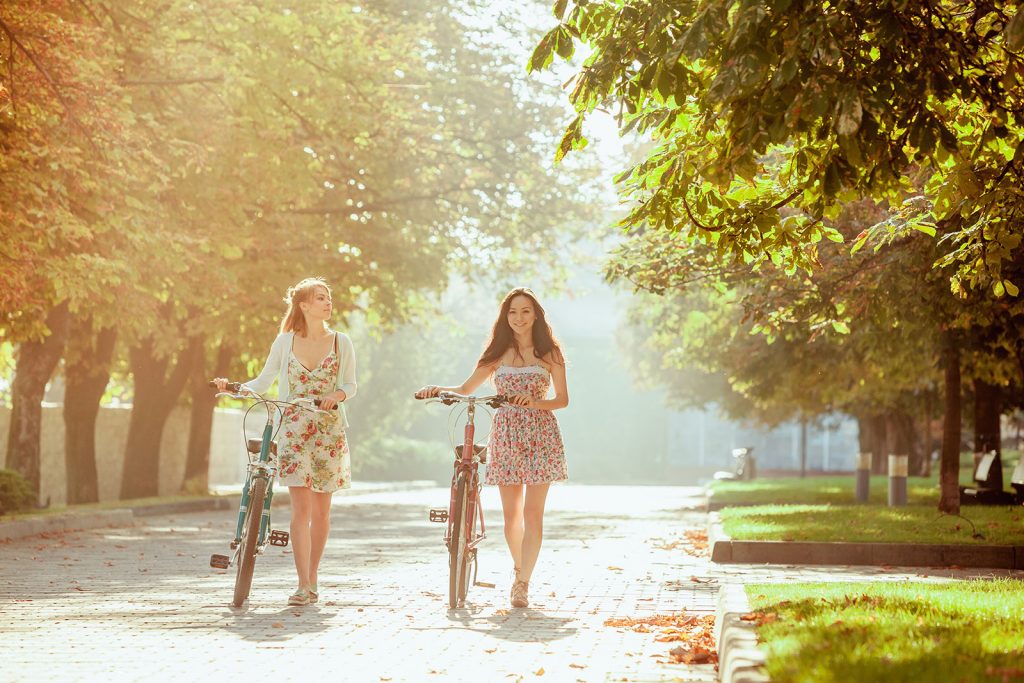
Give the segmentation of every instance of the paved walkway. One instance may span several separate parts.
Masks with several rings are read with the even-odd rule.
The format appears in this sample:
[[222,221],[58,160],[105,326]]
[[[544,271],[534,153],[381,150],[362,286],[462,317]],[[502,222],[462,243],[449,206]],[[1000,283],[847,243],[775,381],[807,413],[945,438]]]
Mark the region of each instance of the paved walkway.
[[[839,580],[941,580],[990,572],[806,568],[716,568],[673,545],[687,528],[704,528],[705,514],[685,508],[695,506],[697,489],[677,487],[555,487],[550,495],[547,533],[539,567],[531,584],[531,610],[509,610],[507,603],[509,575],[496,490],[484,490],[490,536],[480,554],[480,580],[498,584],[496,588],[472,588],[467,610],[446,610],[447,574],[441,526],[427,522],[427,508],[446,505],[447,489],[415,490],[336,498],[332,537],[321,571],[321,603],[303,608],[288,608],[284,602],[294,587],[290,549],[270,548],[259,561],[249,606],[236,611],[228,606],[234,574],[208,569],[209,554],[226,551],[235,522],[223,512],[153,517],[132,528],[86,531],[0,544],[0,637],[6,645],[0,681],[165,680],[213,680],[251,676],[266,680],[307,680],[312,671],[334,671],[343,681],[713,681],[713,667],[658,664],[653,657],[672,649],[649,634],[603,626],[605,619],[686,610],[697,615],[713,613],[718,581]],[[275,510],[275,528],[287,528],[287,509]]]

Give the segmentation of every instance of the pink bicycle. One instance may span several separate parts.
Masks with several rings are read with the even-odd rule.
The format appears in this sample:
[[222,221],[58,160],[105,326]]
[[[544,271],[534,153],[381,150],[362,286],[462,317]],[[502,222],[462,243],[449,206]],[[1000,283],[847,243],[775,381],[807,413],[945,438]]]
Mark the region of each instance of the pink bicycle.
[[480,502],[481,482],[478,471],[480,465],[486,463],[486,446],[474,444],[476,406],[483,404],[495,409],[507,402],[506,397],[499,395],[479,397],[462,395],[450,392],[441,392],[436,399],[445,405],[466,404],[466,419],[463,444],[455,446],[456,457],[452,479],[449,509],[433,508],[429,511],[430,522],[447,523],[444,539],[449,555],[449,608],[463,607],[469,586],[469,569],[472,562],[473,585],[494,587],[477,581],[477,546],[485,537],[483,511]]

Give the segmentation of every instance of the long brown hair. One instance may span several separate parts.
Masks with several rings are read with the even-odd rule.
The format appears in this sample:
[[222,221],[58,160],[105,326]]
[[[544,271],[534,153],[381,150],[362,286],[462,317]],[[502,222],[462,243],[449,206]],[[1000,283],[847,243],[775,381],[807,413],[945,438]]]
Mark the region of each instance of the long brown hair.
[[288,307],[287,311],[281,323],[280,333],[295,332],[298,336],[305,337],[308,333],[305,317],[299,305],[301,303],[307,303],[311,301],[318,287],[324,288],[330,297],[330,288],[323,277],[311,277],[303,280],[294,286],[289,288],[284,299]]
[[532,329],[533,352],[536,358],[542,359],[550,353],[554,361],[564,365],[564,357],[561,346],[545,316],[545,312],[533,292],[527,288],[515,288],[504,297],[490,337],[478,361],[478,367],[488,365],[502,358],[507,349],[513,348],[518,356],[522,357],[512,329],[508,322],[508,316],[513,298],[521,295],[527,297],[532,303],[536,317]]

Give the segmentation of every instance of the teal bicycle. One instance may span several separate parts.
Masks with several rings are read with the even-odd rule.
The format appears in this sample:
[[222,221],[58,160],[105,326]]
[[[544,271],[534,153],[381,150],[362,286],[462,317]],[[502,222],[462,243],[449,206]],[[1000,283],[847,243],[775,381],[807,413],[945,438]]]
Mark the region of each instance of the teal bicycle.
[[[249,458],[246,480],[242,492],[235,534],[229,546],[235,552],[231,555],[211,554],[210,567],[227,569],[234,565],[237,569],[232,603],[233,607],[241,607],[250,594],[257,555],[262,554],[267,545],[286,547],[289,542],[289,532],[270,529],[270,517],[274,483],[277,473],[276,459],[277,449],[274,416],[282,414],[285,407],[293,406],[300,409],[318,411],[319,399],[300,398],[290,401],[268,399],[234,382],[228,382],[225,388],[229,391],[218,393],[218,396],[229,396],[236,399],[256,399],[243,416],[243,436],[245,421],[251,411],[259,406],[266,407],[267,417],[261,438],[246,438],[246,447]],[[216,383],[211,381],[209,386],[217,388]],[[280,418],[276,429],[280,429]]]

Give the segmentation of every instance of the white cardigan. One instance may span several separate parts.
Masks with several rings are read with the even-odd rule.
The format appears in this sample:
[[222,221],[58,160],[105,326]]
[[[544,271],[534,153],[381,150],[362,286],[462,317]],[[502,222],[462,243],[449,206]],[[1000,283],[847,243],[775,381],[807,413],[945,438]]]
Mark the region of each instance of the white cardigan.
[[[288,382],[288,361],[291,354],[294,332],[286,332],[278,335],[271,347],[267,360],[259,376],[243,385],[261,395],[271,388],[276,378],[278,384],[278,397],[285,401],[290,395],[290,388]],[[344,391],[346,395],[346,401],[355,396],[357,389],[354,347],[349,337],[345,333],[337,332],[338,355],[340,363],[336,383],[336,389]],[[344,429],[349,427],[343,402],[338,408]]]

